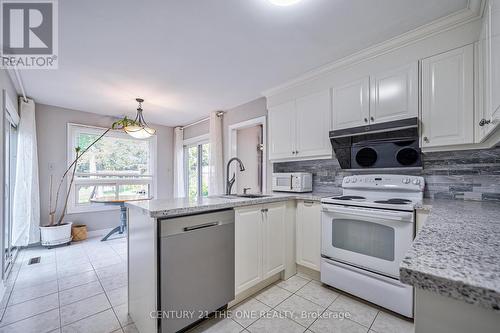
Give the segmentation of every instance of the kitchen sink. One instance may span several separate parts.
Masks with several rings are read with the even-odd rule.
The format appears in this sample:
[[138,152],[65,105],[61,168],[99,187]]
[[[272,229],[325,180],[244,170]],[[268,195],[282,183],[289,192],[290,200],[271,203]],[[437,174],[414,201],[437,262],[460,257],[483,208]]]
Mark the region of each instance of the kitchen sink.
[[233,194],[229,195],[221,195],[218,197],[223,198],[229,199],[246,198],[260,198],[269,197],[272,195],[258,194]]

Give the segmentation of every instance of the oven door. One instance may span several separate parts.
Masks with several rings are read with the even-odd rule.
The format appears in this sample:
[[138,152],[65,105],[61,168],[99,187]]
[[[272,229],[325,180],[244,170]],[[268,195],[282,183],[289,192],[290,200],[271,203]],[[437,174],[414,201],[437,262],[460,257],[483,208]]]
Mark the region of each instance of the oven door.
[[412,242],[414,233],[414,213],[410,212],[358,207],[339,206],[324,204],[322,210],[322,256],[348,264],[399,279],[399,265],[405,253],[409,248]]

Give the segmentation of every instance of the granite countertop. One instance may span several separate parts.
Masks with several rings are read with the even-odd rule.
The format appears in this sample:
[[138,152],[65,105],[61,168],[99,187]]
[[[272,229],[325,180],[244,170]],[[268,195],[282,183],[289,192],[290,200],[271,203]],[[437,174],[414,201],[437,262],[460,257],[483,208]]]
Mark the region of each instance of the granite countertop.
[[421,208],[432,205],[426,224],[422,228],[415,239],[410,249],[406,254],[400,266],[400,278],[402,282],[418,288],[493,310],[500,311],[500,202],[481,202],[441,200],[425,201]]
[[260,204],[285,201],[290,200],[304,200],[319,201],[324,197],[333,195],[324,193],[296,193],[274,192],[267,197],[255,198],[243,198],[239,197],[231,198],[226,198],[219,196],[206,197],[197,199],[180,198],[174,199],[158,199],[133,202],[127,202],[126,206],[130,208],[138,208],[142,210],[151,217],[156,218],[162,218],[206,212],[216,210],[246,206]]

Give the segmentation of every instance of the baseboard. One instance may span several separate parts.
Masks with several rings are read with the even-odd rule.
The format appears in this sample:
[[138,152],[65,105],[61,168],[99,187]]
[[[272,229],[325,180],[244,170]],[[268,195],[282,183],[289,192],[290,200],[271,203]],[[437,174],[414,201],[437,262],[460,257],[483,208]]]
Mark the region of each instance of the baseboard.
[[320,272],[309,268],[304,266],[300,265],[297,264],[297,272],[302,274],[314,280],[319,281],[320,281]]

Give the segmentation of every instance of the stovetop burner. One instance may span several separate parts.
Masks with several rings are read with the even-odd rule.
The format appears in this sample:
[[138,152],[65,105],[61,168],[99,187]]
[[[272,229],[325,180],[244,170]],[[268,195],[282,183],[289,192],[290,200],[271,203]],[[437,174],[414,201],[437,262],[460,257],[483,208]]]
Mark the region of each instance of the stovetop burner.
[[388,204],[394,204],[398,205],[403,204],[407,204],[412,202],[411,200],[398,198],[391,198],[393,199],[384,200],[380,200],[374,201],[375,203]]
[[341,196],[339,197],[335,197],[332,199],[341,200],[363,200],[367,198],[360,196]]

